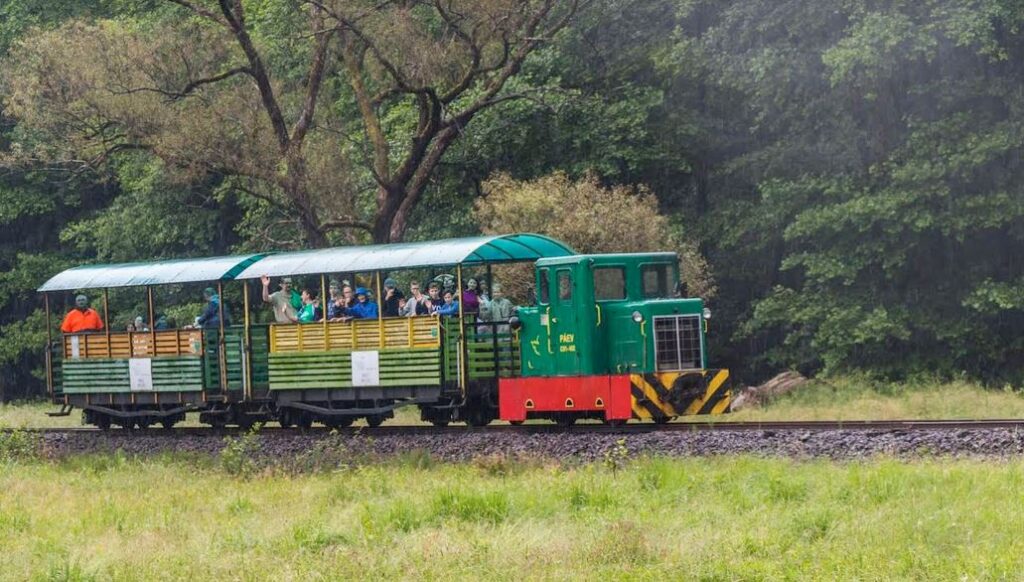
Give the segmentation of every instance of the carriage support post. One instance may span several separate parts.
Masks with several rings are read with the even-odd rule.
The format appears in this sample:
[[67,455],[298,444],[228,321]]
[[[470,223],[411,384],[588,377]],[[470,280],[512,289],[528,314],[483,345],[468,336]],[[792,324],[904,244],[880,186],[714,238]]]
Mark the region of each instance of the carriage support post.
[[252,391],[252,375],[251,371],[252,365],[250,318],[250,309],[249,286],[248,281],[243,280],[243,323],[244,327],[243,332],[243,351],[245,355],[245,364],[243,368],[243,372],[245,379],[243,395],[245,400],[251,400],[253,396]]
[[45,361],[47,376],[47,390],[48,396],[51,400],[54,396],[53,373],[53,365],[52,361],[53,349],[52,328],[49,293],[43,292],[47,337],[47,344]]
[[106,357],[112,358],[111,335],[109,321],[109,289],[104,287],[103,294],[104,322],[103,320],[106,339]]
[[458,300],[459,330],[459,344],[458,346],[460,358],[459,375],[459,382],[462,393],[463,399],[465,399],[466,391],[466,376],[465,371],[468,367],[465,331],[464,306],[462,291],[462,264],[456,265],[456,296]]
[[227,399],[227,378],[225,346],[226,346],[225,336],[224,311],[223,282],[217,281],[218,303],[218,328],[219,333],[218,346],[218,354],[220,383],[221,391],[225,397],[225,402]]

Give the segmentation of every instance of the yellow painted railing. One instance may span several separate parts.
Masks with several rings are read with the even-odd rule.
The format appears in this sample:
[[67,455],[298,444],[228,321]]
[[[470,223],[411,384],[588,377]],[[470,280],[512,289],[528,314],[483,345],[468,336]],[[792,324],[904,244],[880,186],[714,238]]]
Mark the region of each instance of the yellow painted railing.
[[108,335],[103,333],[69,334],[63,336],[63,358],[73,359],[100,358],[119,358],[190,355],[201,356],[203,351],[202,330],[189,330],[177,329],[152,332],[112,332]]
[[351,320],[346,322],[336,322],[309,324],[274,324],[270,326],[270,353],[366,349],[439,347],[441,343],[440,321],[437,316],[386,318],[382,320],[372,319]]

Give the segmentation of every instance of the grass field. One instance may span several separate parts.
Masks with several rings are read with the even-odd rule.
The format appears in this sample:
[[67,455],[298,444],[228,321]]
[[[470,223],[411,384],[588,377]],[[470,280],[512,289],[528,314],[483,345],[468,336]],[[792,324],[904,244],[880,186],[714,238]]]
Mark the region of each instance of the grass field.
[[832,380],[813,380],[805,386],[770,403],[762,408],[742,410],[729,415],[728,420],[839,420],[862,419],[939,419],[962,418],[1024,418],[1024,393],[1010,389],[994,389],[967,382],[937,383],[905,383],[885,384],[854,378],[840,378]]
[[[1020,391],[992,389],[965,382],[943,383],[883,384],[855,378],[840,378],[832,380],[814,380],[806,386],[763,407],[743,410],[721,418],[732,421],[755,420],[817,420],[896,419],[988,418],[1024,418],[1024,395]],[[49,427],[68,427],[81,426],[81,416],[78,410],[65,417],[48,417],[45,413],[58,408],[46,403],[35,402],[0,405],[0,428]],[[398,409],[390,424],[421,424],[418,411],[413,407]],[[198,415],[192,414],[185,425],[197,425]],[[688,417],[701,422],[709,417]]]
[[172,457],[133,460],[115,456],[81,457],[66,461],[0,461],[0,579],[244,580],[433,579],[692,579],[715,580],[752,579],[1019,579],[1024,577],[1024,463],[942,459],[912,462],[881,459],[860,463],[772,460],[739,457],[678,460],[644,459],[571,468],[491,459],[464,465],[434,465],[427,456],[411,455],[401,460],[313,474],[262,473],[245,480],[225,472],[215,460]]

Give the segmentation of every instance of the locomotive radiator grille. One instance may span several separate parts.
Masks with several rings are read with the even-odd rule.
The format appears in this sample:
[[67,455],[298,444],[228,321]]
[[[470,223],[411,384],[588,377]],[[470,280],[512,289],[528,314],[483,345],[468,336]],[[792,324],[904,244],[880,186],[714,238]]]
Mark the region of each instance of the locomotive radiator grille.
[[702,340],[700,332],[700,316],[694,315],[678,315],[653,317],[654,340],[656,364],[656,371],[671,371],[691,369],[698,369],[702,367]]

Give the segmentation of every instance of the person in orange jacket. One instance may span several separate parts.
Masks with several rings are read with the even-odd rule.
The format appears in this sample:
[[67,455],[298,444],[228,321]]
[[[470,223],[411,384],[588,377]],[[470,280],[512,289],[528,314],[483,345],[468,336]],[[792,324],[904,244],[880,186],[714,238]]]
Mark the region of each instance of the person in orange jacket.
[[99,331],[103,329],[103,321],[95,310],[89,307],[88,298],[84,295],[78,295],[75,300],[76,307],[69,312],[65,317],[61,325],[61,331],[65,333],[74,333],[92,331]]

